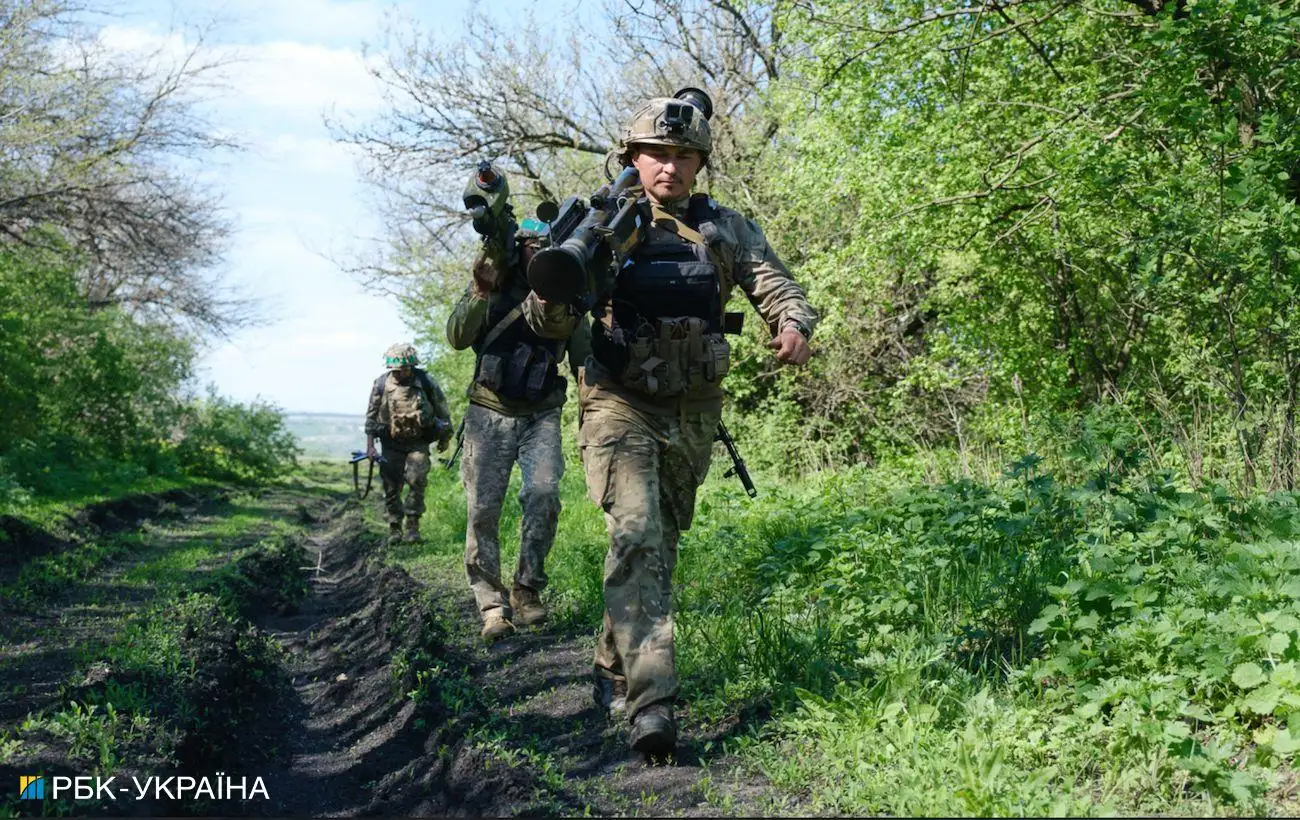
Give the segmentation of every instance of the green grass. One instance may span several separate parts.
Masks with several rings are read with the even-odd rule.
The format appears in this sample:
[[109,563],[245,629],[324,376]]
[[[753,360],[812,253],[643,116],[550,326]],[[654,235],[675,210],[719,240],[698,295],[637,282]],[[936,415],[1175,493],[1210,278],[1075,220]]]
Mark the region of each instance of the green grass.
[[176,474],[168,475],[145,475],[127,471],[122,473],[96,476],[94,480],[74,481],[61,486],[59,490],[35,495],[30,494],[0,495],[0,515],[14,516],[34,526],[48,528],[52,525],[61,525],[65,518],[90,505],[133,495],[159,493],[177,489],[211,487],[214,483],[209,479]]
[[[1289,493],[1241,499],[1217,487],[1191,488],[1130,458],[1075,462],[1050,475],[1036,457],[1026,457],[996,480],[928,483],[914,467],[821,473],[784,489],[772,478],[759,476],[762,496],[752,503],[716,473],[702,490],[695,529],[683,536],[675,581],[679,672],[693,725],[770,712],[726,746],[812,810],[856,814],[1248,814],[1291,809],[1292,758],[1300,744],[1300,507]],[[544,595],[569,625],[598,629],[605,535],[599,510],[586,499],[580,468],[572,463],[561,486],[565,510],[548,569],[552,583]],[[393,558],[425,576],[463,580],[464,501],[456,477],[443,474],[430,485],[428,543],[393,549]],[[502,521],[503,568],[513,568],[519,513],[513,486]]]

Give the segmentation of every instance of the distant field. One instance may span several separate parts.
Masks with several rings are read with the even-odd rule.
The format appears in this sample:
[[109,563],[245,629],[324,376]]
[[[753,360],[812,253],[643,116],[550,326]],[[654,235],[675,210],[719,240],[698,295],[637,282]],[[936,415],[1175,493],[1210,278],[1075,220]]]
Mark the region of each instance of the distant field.
[[363,430],[364,415],[298,413],[286,413],[285,418],[288,429],[295,435],[307,458],[346,459],[352,450],[362,449],[366,443]]

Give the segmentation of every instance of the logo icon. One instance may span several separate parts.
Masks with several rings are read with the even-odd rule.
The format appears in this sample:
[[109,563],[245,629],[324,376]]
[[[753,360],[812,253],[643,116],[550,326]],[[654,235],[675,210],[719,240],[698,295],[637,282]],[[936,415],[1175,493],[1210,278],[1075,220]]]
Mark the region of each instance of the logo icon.
[[25,800],[45,800],[45,778],[42,776],[20,776],[20,799]]

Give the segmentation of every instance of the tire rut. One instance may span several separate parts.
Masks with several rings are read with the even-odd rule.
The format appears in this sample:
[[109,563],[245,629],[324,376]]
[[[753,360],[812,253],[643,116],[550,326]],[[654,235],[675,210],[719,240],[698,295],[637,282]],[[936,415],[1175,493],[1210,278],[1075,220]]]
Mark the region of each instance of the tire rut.
[[277,812],[321,816],[368,814],[498,816],[582,814],[716,816],[721,809],[741,814],[790,810],[765,781],[737,773],[736,761],[714,753],[722,737],[694,732],[670,764],[650,764],[627,750],[625,723],[612,724],[590,698],[591,637],[544,628],[524,631],[487,649],[477,640],[477,613],[467,590],[418,583],[402,569],[383,565],[381,539],[365,529],[359,504],[351,502],[327,531],[306,543],[320,557],[311,582],[312,594],[297,615],[259,620],[285,647],[296,696],[296,722],[283,765],[269,775]]

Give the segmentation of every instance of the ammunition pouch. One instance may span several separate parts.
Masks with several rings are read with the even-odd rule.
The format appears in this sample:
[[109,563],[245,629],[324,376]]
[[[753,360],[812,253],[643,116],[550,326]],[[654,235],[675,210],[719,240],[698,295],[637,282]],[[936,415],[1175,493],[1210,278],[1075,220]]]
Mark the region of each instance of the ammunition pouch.
[[474,381],[505,399],[520,401],[537,401],[550,393],[560,380],[556,357],[548,347],[520,342],[504,356],[498,353],[484,353],[479,358]]
[[710,332],[707,321],[696,317],[676,317],[640,322],[631,333],[618,329],[611,334],[598,322],[593,337],[593,352],[598,360],[610,370],[620,384],[649,396],[672,397],[686,394],[708,384],[719,384],[729,371],[730,345],[721,334]]

